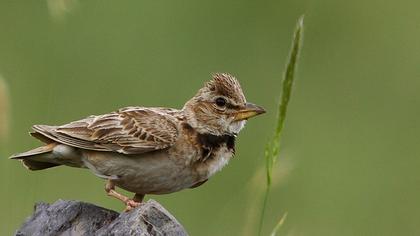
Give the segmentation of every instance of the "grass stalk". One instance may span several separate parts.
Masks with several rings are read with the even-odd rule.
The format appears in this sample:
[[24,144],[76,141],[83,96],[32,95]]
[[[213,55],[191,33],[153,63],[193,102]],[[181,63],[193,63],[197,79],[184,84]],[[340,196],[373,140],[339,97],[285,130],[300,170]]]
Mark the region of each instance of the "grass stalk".
[[[295,30],[291,50],[282,83],[282,92],[278,109],[276,129],[272,139],[267,144],[265,149],[266,173],[266,187],[259,225],[258,235],[261,235],[263,227],[265,213],[268,201],[268,197],[271,189],[273,166],[277,162],[280,150],[280,145],[281,137],[287,112],[288,104],[291,96],[292,88],[294,82],[295,74],[299,52],[302,44],[303,22],[304,17],[302,15],[298,21]],[[279,222],[276,227],[277,231],[283,223],[285,216]]]
[[281,227],[284,223],[285,220],[287,216],[287,211],[281,218],[277,224],[274,228],[271,234],[269,235],[272,236],[276,236]]

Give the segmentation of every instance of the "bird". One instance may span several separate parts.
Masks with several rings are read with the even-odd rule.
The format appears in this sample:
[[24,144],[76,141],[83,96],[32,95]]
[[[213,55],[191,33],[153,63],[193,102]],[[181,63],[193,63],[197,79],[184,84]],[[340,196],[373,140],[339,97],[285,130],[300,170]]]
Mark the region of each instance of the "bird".
[[[209,81],[180,109],[160,107],[126,107],[110,113],[101,115],[91,115],[86,118],[58,126],[42,125],[34,125],[30,134],[35,138],[41,141],[44,145],[26,152],[13,155],[9,158],[20,160],[27,169],[35,171],[63,165],[73,167],[88,169],[95,175],[105,180],[105,190],[107,195],[120,200],[125,204],[125,211],[130,211],[141,204],[146,194],[167,194],[190,188],[198,187],[223,168],[233,157],[235,153],[235,140],[238,134],[244,127],[248,119],[266,112],[262,107],[246,101],[245,97],[239,82],[235,77],[227,73],[215,73]],[[130,198],[116,191],[116,186],[133,193],[135,197]]]

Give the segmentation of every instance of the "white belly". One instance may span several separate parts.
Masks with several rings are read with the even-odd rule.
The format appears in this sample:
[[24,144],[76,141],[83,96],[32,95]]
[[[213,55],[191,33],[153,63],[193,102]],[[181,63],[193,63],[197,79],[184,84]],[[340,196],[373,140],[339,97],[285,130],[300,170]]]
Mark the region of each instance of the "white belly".
[[101,178],[112,179],[117,186],[134,193],[147,194],[164,194],[178,191],[182,189],[191,187],[201,179],[193,169],[185,165],[182,165],[171,160],[164,151],[156,151],[158,152],[149,153],[136,156],[136,155],[127,156],[115,153],[97,152],[89,152],[85,153],[84,158],[85,165]]

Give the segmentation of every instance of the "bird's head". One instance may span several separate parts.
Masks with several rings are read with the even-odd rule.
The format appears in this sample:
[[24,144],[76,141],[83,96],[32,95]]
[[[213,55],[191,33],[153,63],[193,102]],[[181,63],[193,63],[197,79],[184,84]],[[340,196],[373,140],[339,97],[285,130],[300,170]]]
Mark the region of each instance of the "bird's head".
[[185,113],[188,124],[198,131],[200,133],[207,133],[215,135],[236,135],[244,126],[247,119],[266,112],[262,107],[247,102],[240,85],[236,78],[229,74],[223,73],[218,73],[213,75],[213,79],[206,83],[203,88],[200,89],[195,96],[186,103],[183,109]]

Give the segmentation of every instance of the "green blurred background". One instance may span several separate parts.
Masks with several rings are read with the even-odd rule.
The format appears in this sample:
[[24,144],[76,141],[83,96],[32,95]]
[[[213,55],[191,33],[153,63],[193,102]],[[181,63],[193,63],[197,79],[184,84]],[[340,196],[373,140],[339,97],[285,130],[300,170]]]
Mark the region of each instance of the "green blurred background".
[[191,235],[255,235],[261,204],[261,194],[265,181],[263,171],[263,149],[273,130],[281,77],[288,53],[295,22],[301,14],[305,14],[305,35],[296,82],[283,135],[282,154],[276,170],[275,185],[270,198],[263,232],[266,236],[284,213],[288,211],[288,218],[280,231],[281,235],[420,235],[420,207],[419,141],[420,91],[420,3],[416,1],[338,1],[334,0],[192,1],[114,1],[92,0],[4,1],[0,2],[0,107],[0,155],[0,235],[11,235],[32,211],[34,203],[40,201],[53,202],[60,198],[82,200],[120,211],[124,208],[121,203],[105,195],[102,181],[85,170],[61,167],[39,172],[28,172],[19,162],[6,159],[13,153],[36,147],[39,143],[27,134],[32,124],[61,124],[93,114],[101,114],[129,105],[181,107],[214,72],[230,72],[238,77],[249,100],[265,107],[269,113],[250,121],[238,139],[236,156],[225,169],[200,188],[162,196],[149,196],[159,201],[183,224]]

